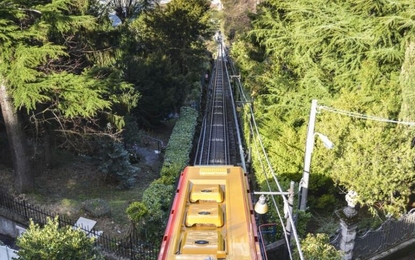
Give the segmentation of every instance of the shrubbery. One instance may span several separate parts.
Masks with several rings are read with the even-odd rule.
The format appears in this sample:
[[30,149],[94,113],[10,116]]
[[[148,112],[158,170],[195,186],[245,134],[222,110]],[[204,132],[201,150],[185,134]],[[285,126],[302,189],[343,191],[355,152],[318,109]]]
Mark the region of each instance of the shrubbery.
[[198,114],[196,110],[192,108],[188,107],[183,107],[181,110],[180,118],[177,122],[174,128],[166,149],[164,160],[164,163],[161,170],[161,180],[157,181],[167,184],[174,184],[181,171],[189,164],[189,156],[192,149],[193,141],[194,136],[196,127]]
[[[306,238],[302,241],[301,245],[304,258],[308,260],[339,260],[343,259],[341,251],[337,251],[329,242],[329,237],[325,234],[308,234]],[[298,254],[295,259],[299,259]]]
[[99,170],[104,173],[107,179],[112,178],[116,179],[119,183],[118,188],[132,188],[136,182],[136,178],[140,170],[138,167],[131,165],[129,152],[125,149],[122,143],[116,142],[112,140],[101,140],[98,153],[98,158],[101,162]]
[[134,202],[128,207],[126,212],[131,220],[146,238],[148,240],[159,244],[164,232],[173,198],[176,181],[181,172],[189,163],[189,156],[192,150],[193,140],[197,123],[198,114],[196,110],[190,107],[182,107],[180,117],[176,123],[166,149],[164,163],[161,170],[161,177],[153,182],[144,192],[142,202]]
[[103,259],[94,246],[94,239],[87,237],[85,233],[79,229],[75,229],[69,226],[59,228],[59,223],[57,218],[53,219],[48,219],[46,224],[42,229],[38,224],[34,224],[32,220],[29,229],[17,239],[17,244],[19,248],[17,260],[60,260],[64,259],[79,260],[98,260]]

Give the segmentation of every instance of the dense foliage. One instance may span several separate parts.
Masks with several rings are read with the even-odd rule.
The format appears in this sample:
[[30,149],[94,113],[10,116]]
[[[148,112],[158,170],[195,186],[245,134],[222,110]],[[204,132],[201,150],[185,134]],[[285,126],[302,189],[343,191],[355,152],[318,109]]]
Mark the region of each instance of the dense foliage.
[[296,0],[292,1],[269,0],[262,2],[252,20],[252,31],[232,45],[232,55],[241,69],[245,84],[255,101],[254,105],[264,144],[277,173],[282,177],[299,181],[302,173],[306,132],[311,100],[316,98],[320,104],[337,110],[320,108],[316,122],[316,131],[328,136],[335,144],[335,148],[327,151],[316,138],[311,170],[309,204],[313,207],[326,207],[332,205],[335,197],[351,190],[357,191],[359,203],[370,206],[372,212],[399,214],[404,212],[415,176],[411,143],[414,132],[408,125],[386,122],[382,119],[413,121],[414,103],[410,100],[414,92],[412,84],[414,76],[414,2],[405,0],[393,1],[362,1],[358,0],[334,1]]
[[[1,105],[11,151],[16,159],[15,170],[18,176],[22,165],[26,166],[23,175],[27,185],[17,191],[24,192],[32,190],[34,173],[31,162],[46,167],[51,166],[55,149],[63,149],[98,157],[101,161],[99,168],[107,180],[115,178],[121,188],[132,187],[139,178],[139,170],[130,164],[126,147],[140,138],[137,129],[153,128],[179,114],[181,115],[167,149],[161,179],[154,183],[144,193],[143,202],[132,204],[127,213],[135,223],[143,221],[156,229],[141,227],[145,234],[158,241],[170,206],[170,198],[173,193],[173,184],[180,171],[188,164],[198,115],[195,108],[199,103],[202,76],[209,67],[211,56],[206,50],[205,41],[215,32],[217,23],[212,19],[208,0],[173,0],[167,5],[162,6],[151,0],[119,1],[108,1],[103,5],[103,1],[91,0],[13,1],[0,2],[0,100],[11,106]],[[111,22],[107,17],[113,10],[116,16]],[[76,259],[68,256],[60,259]],[[25,147],[29,138],[30,147]]]
[[32,150],[42,151],[42,156],[37,160],[44,165],[51,165],[53,161],[53,151],[58,145],[67,149],[84,150],[82,146],[89,134],[105,133],[111,135],[124,126],[123,116],[136,104],[139,96],[131,84],[126,81],[120,66],[115,66],[115,58],[121,46],[107,40],[97,41],[98,38],[111,39],[110,35],[114,35],[115,29],[111,27],[108,20],[99,21],[94,15],[94,8],[88,0],[65,0],[61,1],[4,1],[0,3],[1,22],[0,37],[0,100],[4,122],[7,132],[17,178],[16,186],[19,192],[33,190],[33,171],[27,159],[36,155],[29,155],[26,139],[27,134],[34,138]]
[[76,229],[70,226],[60,228],[58,218],[54,219],[48,219],[46,225],[42,227],[31,222],[28,230],[20,236],[18,237],[17,242],[19,249],[17,253],[18,257],[17,260],[59,260],[63,259],[82,260],[98,260],[103,258],[95,247],[93,238],[89,238],[82,230]]
[[[317,235],[308,234],[306,238],[302,242],[302,251],[304,259],[311,260],[339,260],[343,259],[341,252],[336,250],[333,246],[329,244],[329,237],[324,234],[315,234]],[[300,259],[297,255],[295,259]]]
[[[87,1],[64,0],[66,1],[27,1],[1,5],[4,28],[2,32],[2,60],[11,62],[2,62],[0,67],[3,80],[12,95],[14,104],[18,108],[23,108],[28,112],[41,108],[39,117],[70,118],[93,118],[99,112],[115,113],[113,105],[121,103],[131,107],[137,100],[131,85],[127,84],[120,76],[120,71],[115,67],[110,67],[108,62],[99,64],[91,53],[98,54],[103,46],[97,45],[91,37],[98,35],[102,30],[95,17],[88,14],[89,8]],[[131,95],[127,99],[125,95]]]
[[168,184],[173,184],[179,175],[182,170],[189,164],[189,157],[192,150],[197,121],[198,114],[193,108],[187,107],[183,107],[181,110],[180,120],[177,122],[169,141],[168,145],[166,149],[165,157],[163,165],[161,171],[161,182]]
[[162,120],[168,118],[178,112],[187,95],[192,89],[193,83],[199,80],[209,61],[209,56],[206,50],[205,40],[212,35],[214,31],[208,1],[204,0],[173,0],[169,4],[155,8],[152,12],[148,12],[133,22],[130,27],[136,41],[141,43],[137,46],[138,55],[128,61],[134,62],[139,61],[137,65],[132,67],[129,62],[129,77],[131,82],[135,82],[136,88],[143,96],[140,100],[137,107],[133,112],[142,124],[152,126]]
[[166,224],[170,213],[170,208],[173,201],[174,191],[175,189],[173,185],[169,185],[153,182],[144,192],[142,202],[146,207],[148,211],[142,220],[142,226],[139,222],[140,229],[145,235],[146,241],[153,241],[158,244],[160,243],[164,233]]
[[122,143],[116,142],[110,139],[102,139],[97,154],[98,159],[100,162],[99,170],[104,174],[104,178],[108,181],[115,180],[119,188],[132,188],[136,182],[137,179],[140,173],[140,169],[136,166],[133,166],[130,162],[130,155],[129,151],[127,151]]
[[[189,1],[175,0],[163,7],[150,0],[129,1],[128,7],[117,1],[108,1],[106,6],[99,1],[75,0],[59,1],[11,1],[0,3],[0,44],[0,98],[3,116],[14,161],[18,191],[29,191],[33,189],[33,172],[30,164],[34,162],[46,167],[54,165],[54,149],[62,148],[84,154],[92,154],[101,136],[110,137],[119,143],[125,123],[124,117],[130,114],[130,122],[141,127],[156,127],[165,120],[178,113],[187,96],[208,66],[210,57],[205,48],[204,37],[209,37],[213,31],[208,1],[204,0]],[[116,11],[120,23],[115,24],[107,18],[112,9]],[[28,135],[34,140],[28,148],[26,140]],[[30,163],[28,158],[36,159]],[[30,151],[37,151],[31,156]]]
[[161,177],[153,182],[148,189],[144,191],[142,202],[134,202],[130,204],[126,211],[131,221],[143,235],[147,239],[156,243],[160,243],[167,222],[174,193],[174,186],[178,177],[181,172],[189,163],[189,159],[192,148],[196,127],[198,115],[197,111],[190,107],[182,107],[180,117],[176,123],[166,149],[164,163],[161,172]]

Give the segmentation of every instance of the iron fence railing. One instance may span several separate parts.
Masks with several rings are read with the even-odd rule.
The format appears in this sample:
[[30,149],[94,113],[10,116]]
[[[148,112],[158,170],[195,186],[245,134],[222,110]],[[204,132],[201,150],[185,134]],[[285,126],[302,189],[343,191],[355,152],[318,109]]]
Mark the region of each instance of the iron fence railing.
[[370,230],[362,234],[357,235],[355,239],[355,243],[353,251],[353,258],[358,259],[366,259],[388,250],[395,247],[400,244],[414,237],[415,235],[415,212],[413,210],[398,219],[389,219],[383,223],[380,227],[375,230]]
[[[398,219],[391,218],[385,221],[381,226],[374,230],[358,230],[357,234],[353,241],[352,249],[352,255],[353,259],[369,259],[374,256],[398,246],[403,243],[415,237],[415,210],[412,210]],[[340,229],[330,238],[330,244],[339,250],[342,237],[342,233]]]
[[[120,258],[135,260],[148,260],[157,259],[159,249],[153,243],[141,240],[133,227],[123,239],[114,238],[94,229],[91,230],[86,227],[78,227],[90,236],[96,237],[96,246],[107,253],[114,255]],[[47,223],[47,218],[55,218],[57,215],[60,227],[69,226],[74,226],[75,221],[68,217],[47,211],[38,206],[34,205],[23,199],[16,198],[8,194],[0,193],[0,209],[5,209],[7,212],[14,213],[7,216],[18,223],[27,227],[31,218],[35,224],[43,225]]]

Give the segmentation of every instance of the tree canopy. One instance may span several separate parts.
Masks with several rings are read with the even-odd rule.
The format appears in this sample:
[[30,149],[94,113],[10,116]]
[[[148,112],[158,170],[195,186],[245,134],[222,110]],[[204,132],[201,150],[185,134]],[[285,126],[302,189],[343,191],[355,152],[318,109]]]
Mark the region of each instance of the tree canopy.
[[[86,1],[65,0],[48,2],[27,1],[23,4],[15,2],[15,6],[4,5],[4,22],[2,55],[1,60],[10,62],[1,62],[1,74],[13,98],[14,105],[18,108],[24,108],[27,112],[35,110],[41,105],[49,111],[67,118],[82,117],[95,117],[99,111],[109,111],[113,105],[122,102],[120,96],[133,94],[129,100],[130,106],[138,99],[134,96],[132,87],[121,80],[119,71],[106,67],[95,66],[88,53],[98,51],[89,37],[98,32],[98,28],[94,17],[87,14],[88,6]],[[20,21],[24,26],[17,26]]]
[[[404,212],[415,176],[412,151],[409,146],[414,132],[410,126],[390,122],[400,120],[415,121],[411,114],[413,104],[409,99],[415,93],[410,79],[414,77],[413,72],[414,8],[414,2],[405,0],[393,1],[321,1],[301,0],[291,1],[267,0],[257,7],[257,13],[252,15],[252,28],[246,36],[233,44],[232,55],[240,66],[248,88],[255,101],[255,107],[264,141],[277,172],[283,177],[299,181],[302,172],[306,132],[311,100],[316,98],[320,105],[336,109],[319,109],[316,122],[316,131],[328,136],[335,144],[334,150],[325,150],[316,137],[310,177],[311,195],[309,202],[314,206],[325,207],[321,200],[323,194],[343,194],[349,190],[354,190],[359,194],[358,199],[361,204],[370,206],[373,211],[379,210],[385,213],[398,214]],[[392,120],[387,122],[378,118]]]
[[[178,113],[187,96],[209,66],[209,55],[204,44],[204,37],[209,37],[213,31],[213,25],[210,19],[209,2],[205,0],[194,0],[190,1],[174,0],[166,6],[159,6],[157,1],[130,1],[126,3],[115,1],[106,2],[81,0],[23,1],[0,2],[0,98],[3,116],[14,161],[19,191],[31,191],[33,185],[26,134],[37,141],[33,144],[44,151],[45,165],[49,165],[53,162],[51,149],[57,146],[83,153],[92,152],[93,148],[88,141],[98,136],[110,136],[119,140],[125,123],[124,116],[130,113],[140,126],[154,127],[172,114]],[[123,22],[114,26],[107,16],[113,9]]]
[[135,82],[136,88],[142,95],[134,114],[138,116],[143,124],[154,124],[166,118],[170,115],[179,112],[180,105],[185,101],[186,93],[190,92],[194,82],[199,81],[202,74],[209,66],[209,57],[204,40],[214,34],[214,24],[210,21],[211,13],[207,0],[173,0],[165,6],[158,6],[154,10],[146,12],[137,19],[133,21],[130,28],[139,45],[136,45],[138,54],[128,59],[129,69],[136,73],[129,74],[131,82]]

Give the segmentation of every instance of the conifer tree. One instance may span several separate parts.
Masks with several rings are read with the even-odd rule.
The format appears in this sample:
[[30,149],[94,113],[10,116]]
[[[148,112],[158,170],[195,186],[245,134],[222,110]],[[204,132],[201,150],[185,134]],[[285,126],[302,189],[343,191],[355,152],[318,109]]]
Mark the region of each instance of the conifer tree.
[[137,45],[137,55],[128,59],[129,70],[134,72],[129,74],[129,80],[135,83],[136,87],[142,96],[135,111],[143,124],[152,125],[167,117],[173,113],[178,112],[181,105],[194,82],[199,81],[199,77],[208,62],[208,57],[203,39],[212,35],[212,24],[210,20],[209,2],[205,0],[173,0],[163,7],[159,6],[141,16],[131,24],[131,29],[140,45]]
[[[410,85],[413,54],[410,47],[415,31],[413,1],[404,0],[394,1],[363,1],[357,0],[335,1],[296,0],[292,1],[269,0],[262,3],[253,17],[253,28],[245,39],[235,43],[232,49],[237,62],[242,66],[246,84],[255,98],[255,106],[265,143],[278,171],[291,179],[300,180],[302,172],[306,132],[311,99],[318,99],[319,103],[345,110],[392,119],[404,118],[411,121],[410,97],[415,93]],[[410,140],[403,128],[388,124],[383,124],[323,113],[319,113],[316,123],[316,131],[328,135],[337,146],[333,151],[325,151],[316,139],[310,183],[312,206],[321,205],[322,194],[333,188],[335,183],[342,190],[352,189],[358,192],[360,202],[376,210],[394,214],[404,211],[406,199],[415,176],[409,144]]]
[[80,0],[67,0],[55,1],[11,1],[0,3],[0,44],[0,70],[1,88],[0,97],[3,115],[10,143],[16,172],[17,190],[21,192],[31,191],[33,184],[25,143],[26,139],[23,132],[19,129],[18,116],[20,112],[31,112],[35,111],[39,114],[53,117],[58,120],[65,119],[72,119],[79,117],[89,121],[101,112],[115,119],[120,127],[121,122],[119,114],[111,114],[111,109],[114,104],[124,104],[128,107],[136,102],[137,97],[130,85],[123,82],[119,72],[110,68],[94,67],[93,61],[86,55],[95,51],[88,44],[94,36],[93,33],[96,26],[95,18],[86,14],[89,8],[88,1]]
[[164,8],[156,8],[151,14],[144,16],[142,21],[145,26],[139,28],[142,41],[146,43],[151,50],[164,50],[164,53],[170,56],[180,69],[181,74],[186,74],[192,70],[193,66],[197,66],[204,53],[204,48],[203,43],[199,38],[211,35],[209,5],[207,0],[173,0]]

